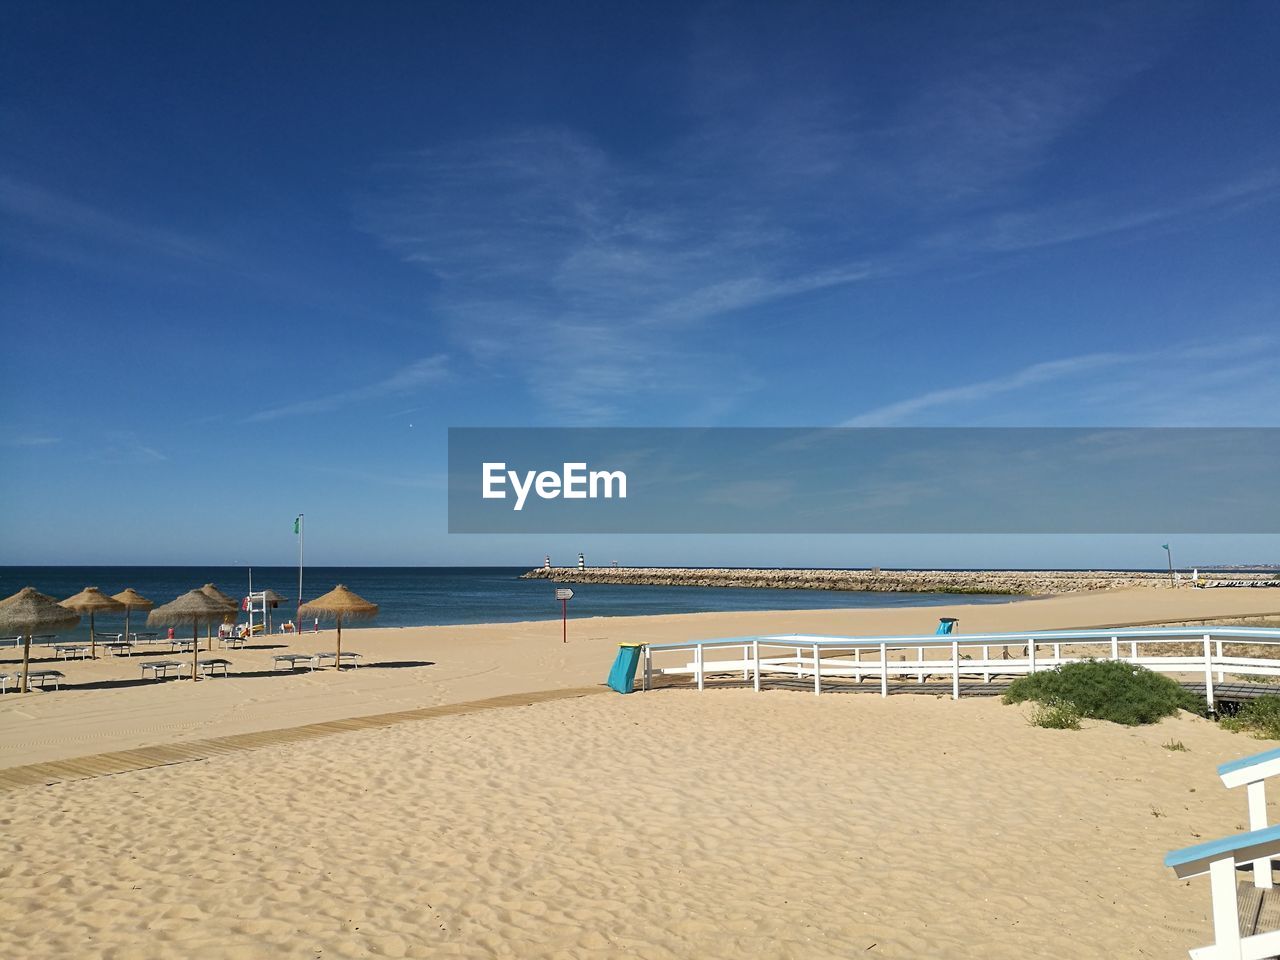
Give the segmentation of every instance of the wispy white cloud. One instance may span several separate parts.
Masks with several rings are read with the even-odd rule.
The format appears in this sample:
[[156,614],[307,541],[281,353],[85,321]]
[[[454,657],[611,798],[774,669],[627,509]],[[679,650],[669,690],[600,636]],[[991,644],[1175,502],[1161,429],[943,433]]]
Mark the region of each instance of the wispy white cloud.
[[76,199],[0,173],[0,211],[6,215],[10,226],[0,231],[0,240],[46,255],[79,262],[106,248],[189,262],[206,262],[221,259],[221,252],[209,242],[173,229],[141,222],[112,213]]
[[45,435],[20,435],[0,440],[0,444],[11,447],[42,447],[55,445],[61,442],[61,438]]
[[379,381],[258,411],[246,417],[246,422],[263,422],[283,418],[328,412],[355,404],[386,398],[411,395],[446,378],[448,374],[448,357],[442,353],[422,358],[393,372]]
[[1001,405],[1000,424],[1054,422],[1054,409],[1063,405],[1057,387],[1070,391],[1075,416],[1110,425],[1159,426],[1275,425],[1280,401],[1280,385],[1268,373],[1280,360],[1280,340],[1262,334],[1220,341],[1181,343],[1143,351],[1087,354],[1032,364],[999,377],[928,391],[869,410],[845,421],[840,426],[865,427],[991,423],[990,409],[983,402],[1008,395],[1019,399]]

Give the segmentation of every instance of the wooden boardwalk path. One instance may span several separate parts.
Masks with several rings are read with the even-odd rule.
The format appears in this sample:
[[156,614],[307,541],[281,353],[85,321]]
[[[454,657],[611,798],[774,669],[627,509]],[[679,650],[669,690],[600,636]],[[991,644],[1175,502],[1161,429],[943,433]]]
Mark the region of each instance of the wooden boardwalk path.
[[300,726],[134,749],[0,769],[0,792],[26,787],[111,775],[187,762],[279,744],[303,741],[351,731],[383,728],[402,723],[582,697],[605,692],[605,686],[594,686],[521,693],[479,700],[308,724]]
[[1261,933],[1280,930],[1280,888],[1262,889],[1255,887],[1250,881],[1237,884],[1237,893],[1241,936],[1246,937]]

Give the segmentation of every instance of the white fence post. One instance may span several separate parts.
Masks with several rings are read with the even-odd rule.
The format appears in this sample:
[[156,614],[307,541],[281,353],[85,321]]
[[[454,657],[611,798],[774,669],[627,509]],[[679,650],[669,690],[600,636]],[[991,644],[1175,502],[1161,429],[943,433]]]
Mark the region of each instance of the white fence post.
[[819,647],[816,642],[812,648],[814,663],[814,691],[815,695],[820,695],[821,691],[820,654]]
[[754,665],[754,688],[757,693],[761,690],[761,669],[759,643],[758,639],[752,642]]
[[951,645],[953,680],[953,700],[958,700],[960,697],[960,665],[959,644],[957,640],[952,640]]
[[1204,635],[1203,640],[1203,647],[1205,666],[1206,698],[1209,710],[1215,713],[1215,703],[1213,683],[1212,660],[1210,642],[1210,635]]
[[1033,673],[1036,672],[1036,644],[1034,638],[1028,638],[1029,668],[1029,673]]
[[[1219,666],[1221,669],[1223,656],[1223,642],[1219,637],[1215,642],[1215,648],[1216,656],[1219,662]],[[1218,684],[1225,682],[1225,677],[1224,672],[1220,669],[1217,675]]]
[[[1258,830],[1267,827],[1265,788],[1265,781],[1260,780],[1247,784],[1247,792],[1250,826],[1250,830]],[[1267,858],[1253,862],[1254,885],[1258,888],[1269,889],[1273,887],[1271,859]]]
[[742,674],[742,678],[744,681],[748,679],[749,673],[748,656],[749,646],[745,644],[742,649],[742,657],[743,663]]
[[1060,644],[1056,642],[1053,645],[1053,656],[1055,663],[1061,664],[1061,657]]
[[924,684],[925,680],[925,673],[923,668],[923,664],[925,657],[925,647],[917,647],[918,660],[921,662],[922,666],[918,674],[918,683]]
[[697,682],[697,687],[699,691],[704,690],[704,672],[703,665],[704,657],[703,646],[700,642],[695,648],[695,670]]
[[881,691],[882,697],[887,697],[888,693],[888,677],[887,644],[882,642],[880,646],[881,676]]
[[1237,891],[1234,860],[1227,857],[1210,864],[1210,878],[1214,932],[1214,955],[1226,957],[1241,957]]
[[984,645],[982,648],[982,655],[984,663],[983,680],[984,683],[989,683],[991,677],[989,668],[987,666],[990,660],[990,649],[988,645]]
[[1114,636],[1111,639],[1111,659],[1115,660],[1119,659],[1118,644],[1118,637]]
[[1136,661],[1138,657],[1138,641],[1135,639],[1130,641],[1130,659]]
[[652,690],[652,656],[650,648],[647,644],[644,648],[645,665],[644,680],[644,691]]

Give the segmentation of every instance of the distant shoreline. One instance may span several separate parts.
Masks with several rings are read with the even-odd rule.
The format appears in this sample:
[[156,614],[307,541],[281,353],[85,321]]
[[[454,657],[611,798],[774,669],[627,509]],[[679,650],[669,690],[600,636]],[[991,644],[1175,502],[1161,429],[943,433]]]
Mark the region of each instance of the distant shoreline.
[[[545,567],[528,571],[521,578],[567,583],[823,590],[869,592],[1019,595],[1044,595],[1136,587],[1171,589],[1170,575],[1165,572],[1105,570],[1080,571],[888,570],[724,568],[640,567]],[[1280,588],[1280,582],[1270,573],[1245,574],[1220,571],[1200,571],[1200,583],[1205,587],[1235,586]],[[1189,577],[1181,574],[1180,587],[1191,587]]]

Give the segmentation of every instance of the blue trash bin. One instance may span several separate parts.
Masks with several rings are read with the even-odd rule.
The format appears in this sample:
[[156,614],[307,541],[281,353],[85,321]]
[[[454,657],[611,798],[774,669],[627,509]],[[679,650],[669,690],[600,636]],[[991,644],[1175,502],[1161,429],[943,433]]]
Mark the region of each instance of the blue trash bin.
[[619,650],[608,677],[608,686],[619,693],[626,694],[633,692],[636,669],[637,669],[644,644],[623,643],[619,645]]

